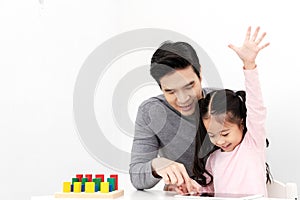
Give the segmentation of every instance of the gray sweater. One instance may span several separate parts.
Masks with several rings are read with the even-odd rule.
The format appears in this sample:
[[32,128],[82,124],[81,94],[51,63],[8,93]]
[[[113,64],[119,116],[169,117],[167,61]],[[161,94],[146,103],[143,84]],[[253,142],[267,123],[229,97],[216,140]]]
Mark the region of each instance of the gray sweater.
[[[151,162],[153,159],[159,156],[184,164],[189,175],[193,175],[192,171],[194,158],[195,144],[195,137],[198,126],[198,119],[194,116],[187,117],[181,116],[179,112],[173,109],[167,102],[163,95],[158,95],[160,96],[150,98],[142,103],[139,107],[135,124],[135,132],[131,154],[131,160],[129,172],[132,184],[137,189],[148,189],[153,187],[159,182],[161,178],[157,178],[152,175]],[[204,96],[209,92],[213,90],[211,89],[203,88],[203,94]]]

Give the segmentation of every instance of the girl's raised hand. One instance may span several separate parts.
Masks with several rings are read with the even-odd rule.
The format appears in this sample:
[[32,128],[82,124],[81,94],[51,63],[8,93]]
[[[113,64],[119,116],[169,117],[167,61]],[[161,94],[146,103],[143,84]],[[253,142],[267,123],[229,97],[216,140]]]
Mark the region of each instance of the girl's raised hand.
[[246,69],[254,69],[256,66],[255,60],[260,50],[264,49],[265,47],[269,46],[270,43],[266,43],[262,45],[260,45],[260,44],[266,35],[266,32],[262,33],[260,37],[258,37],[259,32],[261,27],[257,27],[255,31],[251,37],[251,26],[249,26],[246,35],[243,45],[240,47],[234,46],[236,45],[229,44],[228,47],[235,51],[242,61],[243,61],[245,70]]

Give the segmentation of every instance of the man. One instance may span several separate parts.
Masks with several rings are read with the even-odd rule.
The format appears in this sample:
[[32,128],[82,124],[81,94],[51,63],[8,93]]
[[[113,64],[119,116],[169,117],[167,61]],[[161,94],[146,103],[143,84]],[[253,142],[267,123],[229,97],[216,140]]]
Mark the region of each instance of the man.
[[[132,149],[130,169],[131,183],[138,189],[146,189],[154,187],[162,178],[166,184],[171,184],[179,186],[185,184],[189,192],[195,189],[198,185],[189,177],[193,175],[192,171],[194,151],[195,145],[194,140],[198,125],[197,117],[198,101],[209,91],[201,88],[201,68],[198,57],[193,47],[184,42],[166,42],[157,49],[152,58],[150,72],[161,88],[163,95],[151,98],[142,103],[139,108],[135,125],[135,134]],[[157,157],[158,153],[160,157]]]

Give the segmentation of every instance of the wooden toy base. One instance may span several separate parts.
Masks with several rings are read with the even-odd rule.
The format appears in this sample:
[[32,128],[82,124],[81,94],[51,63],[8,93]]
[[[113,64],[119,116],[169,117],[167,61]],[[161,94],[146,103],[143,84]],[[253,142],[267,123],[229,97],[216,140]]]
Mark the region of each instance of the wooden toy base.
[[57,198],[117,198],[124,195],[124,190],[117,190],[112,192],[106,193],[97,192],[93,193],[84,193],[86,192],[76,193],[72,192],[68,193],[58,192],[60,193],[55,193],[54,197]]

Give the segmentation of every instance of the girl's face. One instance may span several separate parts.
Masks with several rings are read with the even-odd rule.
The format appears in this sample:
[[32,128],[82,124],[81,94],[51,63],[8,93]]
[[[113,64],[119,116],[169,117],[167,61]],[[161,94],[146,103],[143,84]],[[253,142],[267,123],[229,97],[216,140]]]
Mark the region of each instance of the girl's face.
[[[238,146],[241,142],[243,137],[243,126],[242,124],[238,125],[234,123],[231,123],[226,120],[221,120],[225,122],[220,122],[220,120],[216,120],[213,116],[211,116],[207,118],[203,118],[203,121],[207,131],[209,138],[210,136],[210,141],[215,145],[221,148],[223,151],[228,152],[233,151],[237,145]],[[225,119],[225,115],[224,118]]]

